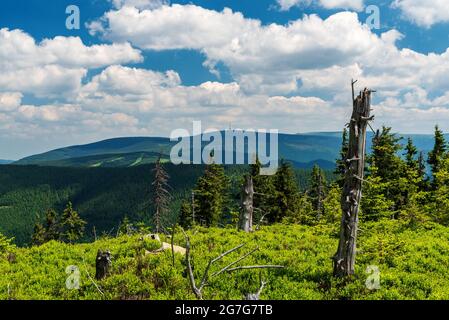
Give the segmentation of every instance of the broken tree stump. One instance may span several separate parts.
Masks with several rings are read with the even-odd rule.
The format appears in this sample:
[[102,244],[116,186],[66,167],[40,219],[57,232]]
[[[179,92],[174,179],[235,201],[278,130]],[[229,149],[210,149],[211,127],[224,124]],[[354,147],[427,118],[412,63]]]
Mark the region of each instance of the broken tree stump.
[[97,252],[96,263],[96,277],[95,275],[96,280],[101,280],[105,278],[109,275],[109,273],[112,263],[111,259],[112,257],[110,251],[106,251],[104,252],[100,250]]
[[253,219],[254,209],[253,205],[254,197],[254,189],[253,178],[249,175],[245,176],[245,181],[242,188],[241,197],[241,212],[239,220],[239,229],[248,232],[253,232]]
[[339,277],[346,277],[354,274],[354,270],[356,253],[356,245],[360,204],[362,196],[362,184],[364,180],[364,174],[366,151],[366,132],[368,124],[374,117],[370,117],[371,107],[371,95],[372,91],[365,88],[356,99],[354,96],[354,85],[356,82],[352,81],[353,103],[353,111],[349,125],[349,148],[346,157],[346,168],[344,184],[341,201],[341,205],[343,213],[341,221],[340,238],[337,252],[333,258],[334,262],[334,276]]
[[151,251],[145,250],[145,255],[153,254],[157,254],[163,252],[167,250],[171,250],[174,253],[178,253],[184,256],[186,253],[186,248],[184,248],[180,246],[174,245],[174,243],[168,244],[170,243],[162,242],[158,234],[149,234],[140,239],[143,240],[146,238],[154,240],[160,242],[161,246],[161,247],[156,250]]

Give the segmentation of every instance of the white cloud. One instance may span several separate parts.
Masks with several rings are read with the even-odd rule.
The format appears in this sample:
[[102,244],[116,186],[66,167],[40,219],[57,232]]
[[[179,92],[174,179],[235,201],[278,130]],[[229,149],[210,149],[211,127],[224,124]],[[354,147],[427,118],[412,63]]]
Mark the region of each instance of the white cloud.
[[348,78],[359,78],[361,83],[392,94],[400,94],[401,88],[419,86],[428,91],[444,89],[449,86],[449,80],[445,75],[449,70],[449,53],[424,55],[409,49],[397,49],[396,42],[403,38],[402,34],[393,29],[378,36],[359,21],[356,12],[340,12],[323,19],[315,15],[307,16],[284,25],[275,24],[263,25],[259,20],[247,19],[240,13],[232,12],[229,8],[219,12],[192,5],[172,5],[141,11],[132,7],[126,7],[106,13],[104,17],[105,27],[104,36],[115,41],[127,41],[146,50],[195,49],[204,53],[207,58],[205,65],[215,72],[214,66],[220,61],[229,68],[233,77],[243,91],[248,94],[261,93],[271,95],[294,94],[299,92],[328,97],[331,92],[337,97],[339,91],[346,89]]
[[140,51],[135,49],[128,43],[105,45],[107,44],[87,46],[83,44],[80,38],[74,37],[63,37],[59,36],[52,39],[46,39],[38,43],[28,34],[20,30],[11,30],[4,28],[0,30],[0,86],[1,90],[17,91],[34,94],[40,96],[56,94],[78,90],[81,86],[81,79],[86,75],[88,68],[99,68],[118,63],[141,62],[142,58]]
[[327,9],[353,9],[359,11],[363,9],[364,4],[364,0],[277,0],[281,10],[285,11],[289,10],[295,6],[309,6],[313,3]]
[[100,92],[106,92],[111,95],[144,94],[150,92],[155,87],[173,87],[179,85],[181,81],[179,74],[173,71],[169,71],[162,73],[142,69],[132,68],[115,65],[107,68],[99,74],[93,77],[92,81],[84,87],[82,93],[94,95]]
[[12,111],[16,109],[16,108],[20,106],[23,95],[19,92],[6,92],[4,93],[0,93],[0,111]]
[[170,2],[167,0],[108,0],[113,4],[115,8],[121,8],[125,6],[130,6],[135,7],[139,9],[152,9],[160,7],[160,6],[168,4]]
[[[284,25],[276,24],[263,25],[260,21],[247,18],[228,9],[219,12],[192,5],[165,5],[146,10],[118,4],[117,9],[109,12],[94,26],[102,35],[117,44],[109,45],[85,46],[79,39],[58,37],[37,43],[23,31],[2,29],[4,39],[0,44],[0,109],[8,112],[0,113],[0,133],[17,137],[59,141],[64,136],[78,143],[116,136],[145,135],[168,135],[173,128],[190,128],[192,120],[202,120],[206,127],[226,128],[230,125],[243,128],[277,128],[284,132],[292,132],[339,130],[347,121],[350,110],[350,78],[358,79],[358,89],[367,86],[377,90],[374,99],[378,126],[384,123],[404,132],[430,132],[437,121],[445,131],[449,129],[449,52],[424,54],[408,49],[399,49],[395,43],[404,36],[394,29],[377,36],[360,22],[355,12],[341,12],[324,19],[315,15],[307,16]],[[218,62],[228,67],[233,78],[231,83],[208,82],[195,86],[184,86],[177,71],[158,72],[120,65],[141,60],[140,51],[133,49],[129,43],[144,50],[192,49],[202,52],[206,58],[204,65],[214,71]],[[22,105],[20,96],[27,93],[54,98],[56,102],[43,105]],[[87,83],[81,84],[88,68],[105,68]],[[75,52],[67,51],[67,45],[74,46]]]
[[66,93],[75,92],[81,88],[81,79],[86,75],[87,70],[82,68],[72,69],[65,68],[57,65],[43,65],[45,66],[27,67],[29,68],[18,69],[15,71],[11,70],[0,72],[0,86],[1,90],[18,91],[25,93],[29,93],[41,98],[50,97],[48,98],[61,97]]
[[130,6],[105,14],[106,27],[104,36],[114,41],[129,41],[140,48],[150,50],[193,49],[202,51],[207,57],[205,65],[212,69],[218,61],[229,67],[235,79],[244,85],[245,90],[251,91],[255,88],[268,89],[272,94],[277,92],[268,88],[274,86],[279,89],[278,93],[287,93],[296,89],[296,81],[300,70],[325,68],[335,65],[346,65],[387,42],[379,38],[359,22],[356,13],[342,12],[323,20],[315,15],[307,16],[285,25],[272,24],[264,26],[257,20],[247,19],[240,13],[233,12],[229,9],[219,12],[192,5],[171,5],[152,10],[140,11]]
[[402,12],[405,18],[415,23],[420,26],[428,28],[437,23],[449,22],[449,15],[448,4],[447,0],[395,0],[391,5],[395,8],[399,8]]

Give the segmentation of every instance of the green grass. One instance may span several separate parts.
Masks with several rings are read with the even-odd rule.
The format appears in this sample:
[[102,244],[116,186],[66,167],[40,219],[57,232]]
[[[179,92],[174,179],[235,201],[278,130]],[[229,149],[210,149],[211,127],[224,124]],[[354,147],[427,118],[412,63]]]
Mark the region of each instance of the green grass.
[[[192,244],[192,257],[195,275],[199,282],[209,260],[242,243],[247,244],[212,267],[212,273],[258,246],[259,250],[238,265],[270,264],[285,265],[284,269],[262,270],[261,277],[269,283],[262,294],[261,299],[449,299],[449,228],[434,224],[429,224],[412,229],[406,224],[396,221],[384,221],[377,223],[365,223],[361,225],[358,250],[356,274],[351,281],[343,282],[332,277],[332,256],[335,252],[338,241],[338,226],[325,225],[314,227],[281,224],[262,228],[260,231],[250,234],[241,233],[233,229],[210,229],[200,228],[189,231]],[[101,239],[93,243],[72,245],[54,242],[39,247],[25,248],[11,247],[0,240],[0,299],[194,299],[185,274],[184,258],[177,253],[174,268],[171,264],[171,251],[155,255],[143,255],[144,242],[140,235]],[[213,277],[204,291],[204,299],[242,299],[247,292],[256,292],[259,286],[259,271],[245,270]],[[112,274],[98,284],[104,294],[100,293],[87,275],[94,277],[96,253],[98,249],[109,249],[113,255]],[[81,272],[81,290],[67,290],[65,283],[68,276],[65,272],[68,265],[77,265]],[[379,266],[381,289],[372,291],[367,289],[364,283],[369,275],[364,272],[369,265]],[[185,241],[179,232],[175,237],[175,243],[183,247]]]

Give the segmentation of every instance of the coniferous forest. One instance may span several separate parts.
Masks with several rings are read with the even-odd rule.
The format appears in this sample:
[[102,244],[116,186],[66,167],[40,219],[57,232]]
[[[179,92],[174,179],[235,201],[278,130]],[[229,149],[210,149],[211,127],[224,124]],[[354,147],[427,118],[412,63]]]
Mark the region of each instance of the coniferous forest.
[[[141,306],[145,317],[165,319],[305,318],[304,307],[310,306],[313,317],[328,309],[334,317],[356,318],[371,313],[383,317],[385,305],[399,306],[403,300],[449,300],[449,0],[64,0],[2,0],[0,10],[0,308],[11,305],[13,318],[17,318],[28,302],[44,308],[43,317],[75,315],[103,320],[128,306],[132,317]],[[92,313],[83,309],[88,303],[95,307]],[[65,307],[60,314],[52,305]]]
[[[436,126],[434,148],[427,155],[417,149],[411,139],[405,141],[388,127],[382,127],[373,134],[371,149],[367,154],[359,221],[355,271],[349,280],[335,276],[332,269],[332,259],[337,248],[342,212],[342,191],[347,171],[348,129],[342,133],[341,155],[333,171],[325,171],[316,166],[311,169],[296,169],[287,161],[281,161],[275,176],[260,176],[260,163],[235,167],[212,164],[197,166],[174,166],[159,160],[154,164],[128,168],[66,168],[27,166],[0,166],[3,185],[1,209],[4,213],[2,227],[10,236],[1,236],[0,287],[9,289],[0,292],[1,299],[242,299],[257,292],[263,284],[259,299],[444,299],[449,298],[449,280],[445,271],[449,261],[448,227],[449,147],[441,130]],[[104,274],[99,275],[95,260],[106,251],[112,256]],[[79,290],[67,290],[67,282]],[[243,224],[249,213],[251,222]]]

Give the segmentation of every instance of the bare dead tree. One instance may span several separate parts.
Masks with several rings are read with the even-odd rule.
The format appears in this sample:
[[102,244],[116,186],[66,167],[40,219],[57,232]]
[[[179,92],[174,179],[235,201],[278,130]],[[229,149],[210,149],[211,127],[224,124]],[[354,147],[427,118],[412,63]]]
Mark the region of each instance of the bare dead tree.
[[155,209],[153,220],[155,227],[155,233],[160,233],[163,228],[163,220],[165,217],[168,210],[168,206],[171,196],[169,190],[170,189],[168,184],[169,176],[163,167],[161,163],[161,155],[156,162],[155,167],[153,170],[154,176],[154,180],[152,184],[153,188],[153,201]]
[[[200,283],[197,285],[193,271],[191,260],[191,246],[190,239],[183,229],[181,229],[184,235],[186,243],[186,264],[187,272],[189,279],[190,286],[197,299],[202,300],[203,298],[203,289],[208,283],[210,277],[209,274],[211,268],[213,264],[221,260],[228,255],[242,248],[245,244],[240,245],[223,253],[217,257],[210,260],[204,272]],[[240,262],[253,253],[258,250],[258,246],[250,252],[239,258],[235,261],[229,264],[223,268],[219,271],[212,274],[212,276],[217,276],[225,272],[230,272],[238,270],[251,269],[279,268],[285,268],[282,266],[267,265],[245,266],[230,268],[230,267]]]
[[245,181],[242,187],[241,198],[241,212],[239,222],[239,229],[248,232],[253,232],[253,221],[254,209],[253,205],[254,195],[254,189],[253,178],[249,175],[245,175]]
[[222,254],[218,257],[214,259],[210,260],[203,274],[203,276],[199,286],[197,286],[192,267],[191,262],[191,258],[190,254],[191,246],[190,239],[187,234],[183,231],[185,237],[186,243],[186,259],[187,271],[191,288],[197,299],[202,300],[203,296],[202,291],[207,284],[209,276],[209,271],[212,264],[220,260],[229,254],[239,249],[244,246],[244,243]]
[[346,277],[354,274],[354,270],[356,253],[356,244],[359,218],[358,217],[362,193],[362,186],[364,179],[364,174],[366,151],[366,132],[369,121],[373,120],[375,116],[370,116],[371,108],[371,94],[373,91],[365,88],[355,99],[354,94],[354,84],[358,81],[352,81],[353,105],[353,111],[349,125],[349,147],[346,158],[346,167],[345,178],[341,201],[341,205],[343,213],[341,221],[340,238],[337,252],[333,258],[334,262],[334,276],[339,277]]

